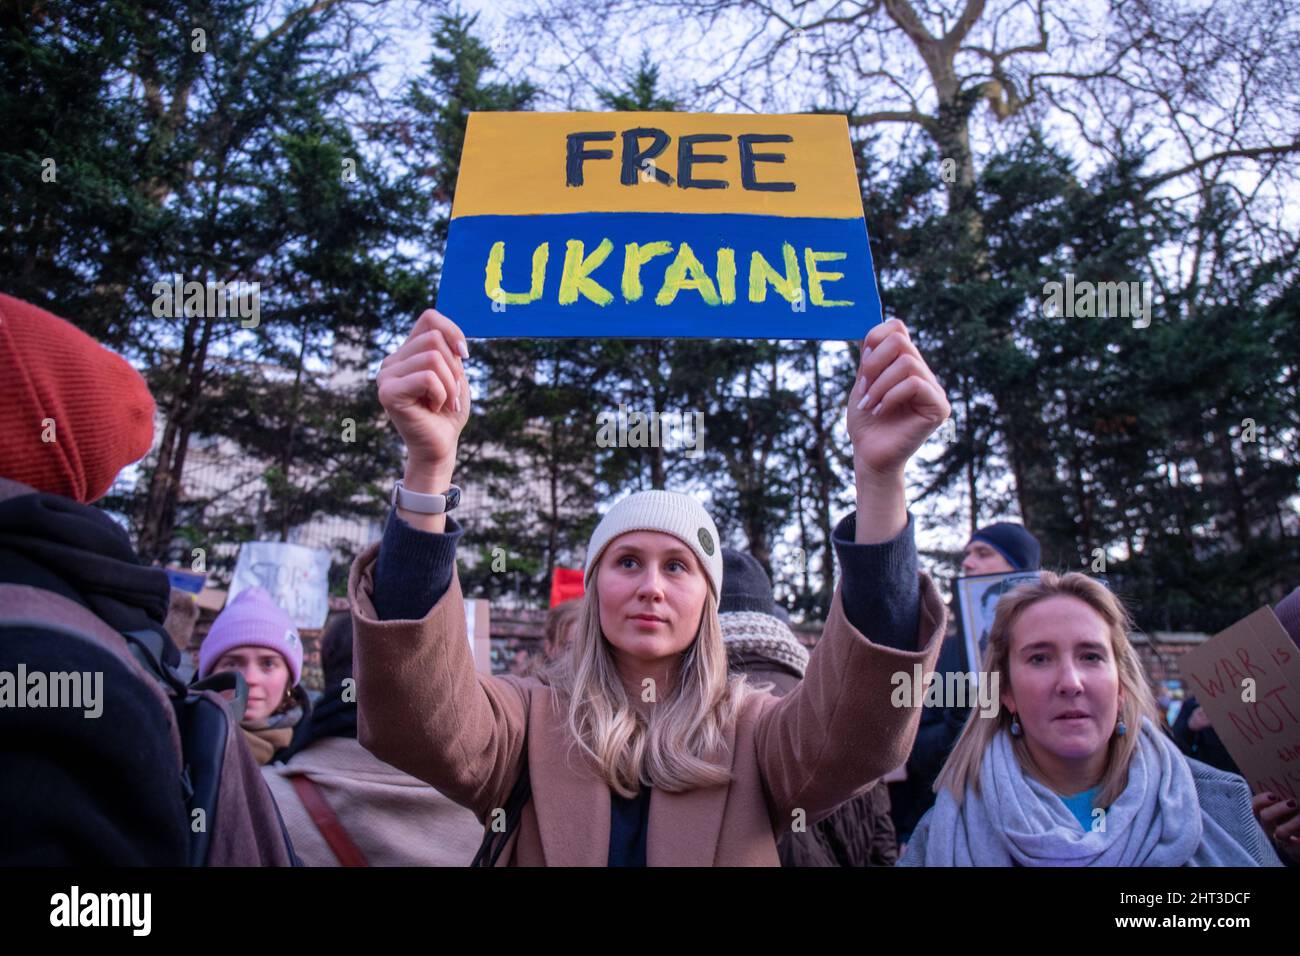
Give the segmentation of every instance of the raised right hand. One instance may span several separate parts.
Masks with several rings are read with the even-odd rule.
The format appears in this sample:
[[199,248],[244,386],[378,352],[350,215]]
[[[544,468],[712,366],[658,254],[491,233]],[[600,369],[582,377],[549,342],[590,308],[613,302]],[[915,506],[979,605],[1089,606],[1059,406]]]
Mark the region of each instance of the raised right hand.
[[446,488],[432,485],[450,481],[459,436],[469,416],[470,395],[462,361],[468,354],[464,335],[455,323],[431,308],[421,314],[404,343],[383,361],[377,380],[380,402],[408,448],[408,457],[405,484],[416,492],[439,493]]

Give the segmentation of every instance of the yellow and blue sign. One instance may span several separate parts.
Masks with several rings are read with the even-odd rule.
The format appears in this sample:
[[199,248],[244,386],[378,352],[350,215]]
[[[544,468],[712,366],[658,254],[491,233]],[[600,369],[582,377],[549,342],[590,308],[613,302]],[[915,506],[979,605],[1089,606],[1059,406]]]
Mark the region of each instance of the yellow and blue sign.
[[470,336],[859,339],[882,317],[845,116],[663,113],[477,113],[469,117],[437,305]]

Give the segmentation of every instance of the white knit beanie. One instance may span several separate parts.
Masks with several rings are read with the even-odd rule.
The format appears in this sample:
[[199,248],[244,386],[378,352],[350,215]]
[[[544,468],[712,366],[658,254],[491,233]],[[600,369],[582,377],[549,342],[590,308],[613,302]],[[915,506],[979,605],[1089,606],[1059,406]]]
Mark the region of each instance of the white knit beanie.
[[592,573],[606,547],[615,538],[630,531],[656,531],[675,536],[693,551],[707,575],[716,601],[721,589],[723,563],[717,529],[712,519],[700,503],[688,495],[661,490],[651,490],[631,494],[614,505],[598,524],[588,544],[583,587],[589,587]]

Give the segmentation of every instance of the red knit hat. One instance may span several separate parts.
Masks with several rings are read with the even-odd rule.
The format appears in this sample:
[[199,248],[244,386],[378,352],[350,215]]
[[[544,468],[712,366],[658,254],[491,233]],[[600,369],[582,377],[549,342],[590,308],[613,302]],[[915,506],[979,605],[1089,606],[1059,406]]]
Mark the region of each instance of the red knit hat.
[[0,407],[6,412],[0,426],[0,476],[88,504],[106,494],[120,470],[146,455],[152,443],[155,405],[143,378],[124,360],[63,319],[33,305],[0,293]]

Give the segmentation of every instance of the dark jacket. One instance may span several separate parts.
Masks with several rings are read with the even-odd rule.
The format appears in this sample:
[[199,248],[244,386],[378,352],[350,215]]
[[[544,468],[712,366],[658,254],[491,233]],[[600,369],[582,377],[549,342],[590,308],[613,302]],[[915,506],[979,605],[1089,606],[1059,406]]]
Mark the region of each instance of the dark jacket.
[[1228,750],[1212,727],[1193,732],[1188,725],[1192,714],[1200,707],[1195,697],[1190,697],[1183,703],[1171,732],[1172,737],[1183,754],[1226,772],[1240,775],[1241,772]]
[[[923,707],[916,740],[906,764],[907,779],[888,785],[892,819],[899,843],[906,843],[912,832],[935,801],[934,784],[970,714],[970,708],[948,707]],[[959,615],[953,607],[949,620],[957,622],[945,636],[936,667],[937,681],[945,681],[946,673],[967,671],[967,658]]]
[[357,738],[357,711],[355,701],[343,701],[343,684],[337,683],[326,688],[319,702],[315,704],[295,731],[290,745],[277,753],[273,762],[288,762],[298,753],[320,740],[334,737]]
[[[0,616],[10,620],[0,640],[0,671],[103,673],[99,718],[66,707],[0,708],[0,742],[24,741],[24,748],[0,746],[0,865],[185,865],[190,852],[191,818],[182,784],[181,732],[170,696],[129,650],[124,633],[153,631],[158,637],[164,663],[175,668],[181,655],[163,629],[171,591],[165,571],[141,565],[123,529],[99,509],[0,478]],[[210,842],[205,860],[210,864],[287,865],[291,854],[270,795],[233,719],[227,727],[215,806],[220,820],[209,820]],[[210,691],[219,710],[227,705]]]
[[60,639],[47,628],[53,616],[39,609],[42,601],[72,602],[68,616],[82,615],[93,626],[97,618],[115,632],[162,628],[170,593],[166,573],[140,565],[124,531],[104,513],[61,496],[36,493],[26,486],[3,479],[0,485],[0,583],[4,583],[4,612],[39,623],[31,628],[6,627],[0,643],[0,671],[102,673],[101,716],[89,719],[82,710],[0,708],[0,832],[0,865],[184,865],[188,846],[188,816],[180,782],[179,759],[169,723],[169,705],[161,694],[142,693],[131,663],[90,640]]

